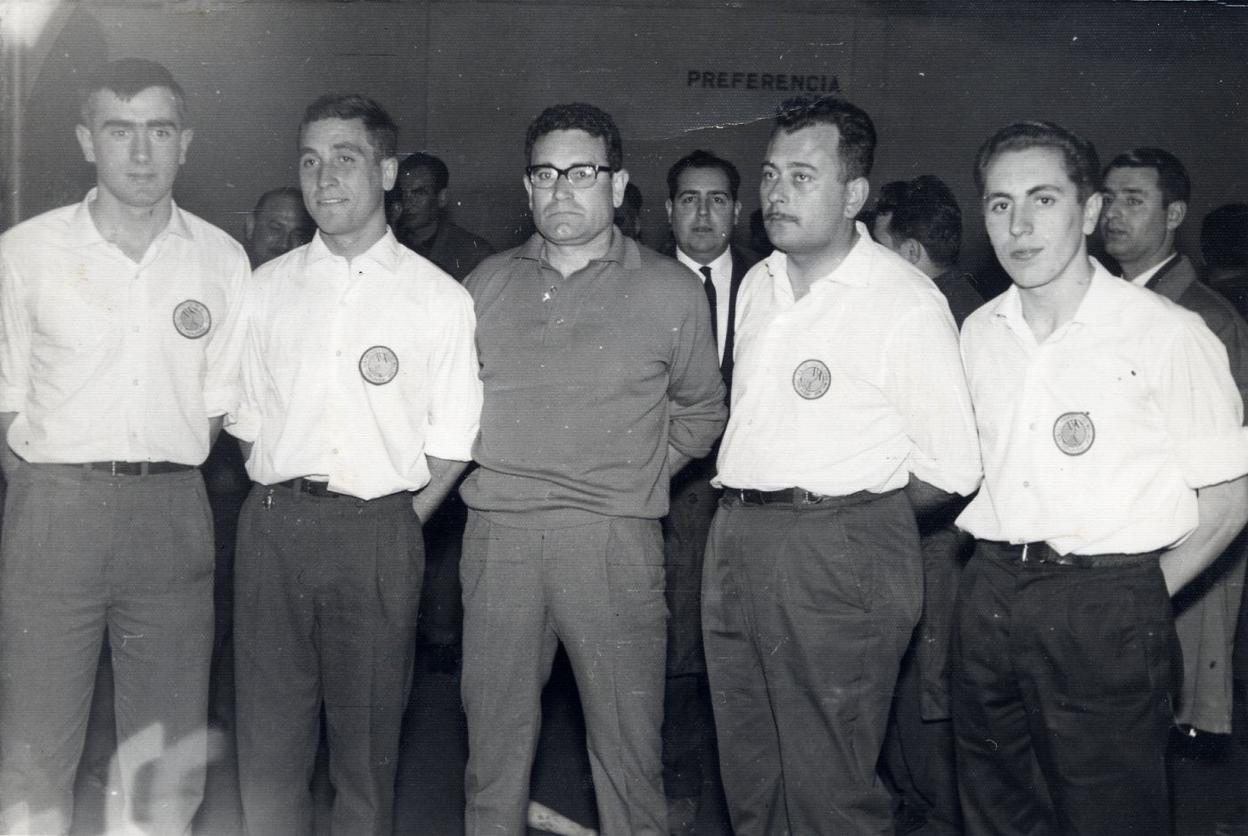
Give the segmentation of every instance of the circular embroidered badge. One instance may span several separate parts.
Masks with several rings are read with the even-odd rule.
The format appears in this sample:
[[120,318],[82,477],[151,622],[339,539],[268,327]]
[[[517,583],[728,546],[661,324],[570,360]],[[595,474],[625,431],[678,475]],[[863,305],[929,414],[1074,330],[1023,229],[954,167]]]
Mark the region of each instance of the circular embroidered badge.
[[1089,415],[1083,412],[1067,412],[1058,417],[1053,428],[1053,436],[1056,446],[1065,454],[1071,456],[1081,455],[1091,448],[1095,439],[1095,427]]
[[362,376],[368,383],[375,385],[384,385],[393,380],[397,374],[399,367],[399,362],[394,350],[380,344],[366,349],[359,359],[359,369]]
[[177,331],[184,337],[190,339],[197,339],[202,337],[210,331],[212,321],[210,311],[203,303],[193,299],[188,299],[178,304],[173,311],[173,323]]
[[792,381],[794,389],[802,398],[810,400],[821,398],[829,389],[831,380],[829,368],[821,361],[817,359],[808,359],[799,364],[794,372]]

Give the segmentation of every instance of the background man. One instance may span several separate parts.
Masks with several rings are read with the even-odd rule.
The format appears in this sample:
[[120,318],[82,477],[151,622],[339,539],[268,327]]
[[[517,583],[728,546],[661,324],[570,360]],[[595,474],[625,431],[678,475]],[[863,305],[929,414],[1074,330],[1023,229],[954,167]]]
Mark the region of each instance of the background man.
[[1020,122],[1001,129],[980,148],[975,168],[990,241],[1013,286],[966,320],[961,341],[983,451],[984,485],[957,523],[977,538],[976,550],[962,576],[955,622],[953,700],[961,796],[968,833],[1005,835],[1026,833],[1169,834],[1170,824],[1164,757],[1171,723],[1171,689],[1178,673],[1170,598],[1224,550],[1248,517],[1248,451],[1241,428],[1242,407],[1221,346],[1197,316],[1115,277],[1087,257],[1086,242],[1100,215],[1099,168],[1092,145],[1052,122]]
[[400,164],[395,188],[401,200],[401,211],[395,225],[395,234],[399,241],[426,258],[460,282],[487,256],[495,252],[494,247],[486,240],[471,233],[447,219],[444,214],[449,201],[449,170],[441,158],[418,151],[406,157]]
[[601,830],[606,836],[666,833],[660,754],[666,613],[660,518],[667,514],[669,478],[688,460],[706,455],[722,427],[726,410],[705,296],[688,270],[627,238],[611,222],[627,183],[619,132],[608,113],[580,103],[548,107],[527,128],[525,185],[537,231],[523,246],[487,259],[465,282],[475,298],[485,405],[474,457],[480,466],[466,480],[461,493],[470,510],[462,566],[465,611],[463,689],[469,736],[466,824],[467,834],[522,834],[543,684],[561,640],[573,666],[584,710]]
[[298,189],[291,187],[282,187],[265,192],[259,199],[254,209],[244,220],[244,243],[253,269],[309,241],[315,230],[315,226],[304,205],[302,195]]
[[1213,288],[1226,296],[1243,316],[1248,316],[1248,204],[1234,203],[1221,206],[1209,212],[1202,222],[1200,238],[1201,253],[1206,267],[1205,279]]
[[[961,832],[949,694],[950,677],[949,654],[954,603],[961,568],[968,556],[969,538],[953,525],[953,514],[920,522],[924,577],[923,612],[901,669],[882,761],[901,799],[898,826],[915,828],[927,821],[932,832]],[[927,174],[905,183],[894,195],[888,213],[876,218],[875,237],[930,278],[943,295],[958,326],[984,302],[969,274],[957,268],[962,232],[961,211],[952,193],[938,177]]]
[[[1196,265],[1175,250],[1175,236],[1185,217],[1190,197],[1190,180],[1182,163],[1169,152],[1155,148],[1138,148],[1120,154],[1111,161],[1103,175],[1103,205],[1099,225],[1106,249],[1121,265],[1125,279],[1156,292],[1198,315],[1225,346],[1232,376],[1242,397],[1248,390],[1248,325],[1225,298],[1198,280]],[[1175,624],[1182,650],[1183,682],[1174,722],[1201,731],[1227,734],[1231,732],[1233,646],[1244,576],[1244,556],[1248,538],[1239,538],[1213,566],[1175,598]]]
[[412,679],[416,620],[424,563],[421,522],[431,515],[467,464],[481,406],[470,297],[451,278],[397,242],[386,226],[383,195],[396,176],[397,127],[378,103],[361,96],[325,96],[309,105],[300,127],[300,179],[305,201],[319,229],[312,242],[266,264],[255,276],[255,305],[244,368],[243,402],[231,431],[245,443],[248,471],[255,482],[240,519],[236,574],[235,642],[239,773],[245,827],[253,835],[311,833],[310,786],[322,705],[326,719],[330,774],[335,790],[330,831],[337,834],[390,834],[401,721]]
[[[702,565],[707,535],[721,493],[709,483],[714,473],[714,452],[690,464],[673,477],[671,509],[663,524],[666,561],[666,596],[669,613],[666,693],[663,731],[665,791],[670,799],[687,800],[672,810],[692,828],[696,820],[718,812],[722,822],[722,794],[701,631],[701,597]],[[729,244],[742,207],[737,197],[741,178],[734,164],[707,151],[697,150],[675,162],[667,174],[669,197],[665,204],[674,242],[673,256],[696,273],[707,297],[725,385],[731,387],[737,294],[742,280],[758,257]]]
[[869,116],[851,103],[829,98],[789,100],[782,105],[764,160],[760,196],[774,253],[749,272],[739,297],[732,411],[717,462],[724,498],[710,531],[703,584],[703,629],[725,787],[735,833],[892,833],[891,801],[876,772],[899,663],[920,614],[923,580],[915,513],[930,514],[978,484],[979,466],[971,409],[957,350],[957,331],[944,300],[927,278],[876,242],[854,220],[866,200],[876,135]]
[[[183,91],[165,67],[145,60],[125,59],[108,65],[90,79],[76,132],[84,157],[96,167],[97,185],[82,202],[30,219],[0,238],[0,422],[8,435],[2,461],[10,492],[0,562],[0,832],[57,833],[70,827],[72,783],[83,744],[92,687],[105,631],[112,648],[123,791],[129,815],[154,833],[186,833],[202,797],[212,623],[213,539],[203,482],[198,472],[225,413],[235,408],[243,332],[240,308],[249,271],[243,248],[224,232],[181,210],[172,200],[173,185],[191,142]],[[134,782],[141,769],[151,777],[152,797],[139,799]]]

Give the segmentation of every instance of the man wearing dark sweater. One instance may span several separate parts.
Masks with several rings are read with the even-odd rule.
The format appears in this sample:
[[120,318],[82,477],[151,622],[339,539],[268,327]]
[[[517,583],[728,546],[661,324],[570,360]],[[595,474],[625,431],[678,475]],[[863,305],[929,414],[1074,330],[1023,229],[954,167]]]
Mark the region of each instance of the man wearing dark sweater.
[[462,689],[469,734],[465,822],[467,834],[524,834],[529,777],[540,721],[540,694],[560,640],[573,665],[584,710],[602,834],[665,834],[666,814],[660,759],[665,650],[664,555],[659,520],[667,513],[669,476],[689,460],[705,456],[722,429],[727,413],[706,298],[696,278],[684,266],[637,245],[611,224],[627,183],[618,130],[609,115],[588,104],[549,107],[528,127],[524,183],[538,234],[517,248],[489,258],[465,280],[475,300],[485,405],[474,457],[480,465],[461,489],[469,511],[462,561],[465,615]]

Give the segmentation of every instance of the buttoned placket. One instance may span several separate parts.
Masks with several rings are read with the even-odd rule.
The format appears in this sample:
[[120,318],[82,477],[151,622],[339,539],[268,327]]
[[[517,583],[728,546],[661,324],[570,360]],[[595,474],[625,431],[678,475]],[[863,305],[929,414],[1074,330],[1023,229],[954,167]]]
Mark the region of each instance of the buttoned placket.
[[[351,357],[352,347],[347,344],[349,336],[354,334],[351,324],[351,304],[366,276],[365,267],[361,260],[352,261],[332,255],[336,283],[340,280],[337,297],[329,312],[329,339],[326,344],[332,348],[332,356],[326,358],[333,382],[330,392],[348,392],[356,383],[355,378],[359,373],[359,357]],[[341,475],[345,466],[340,440],[348,436],[349,428],[344,426],[342,403],[338,398],[330,397],[326,411],[329,449],[324,452],[328,466],[326,474],[333,484]]]

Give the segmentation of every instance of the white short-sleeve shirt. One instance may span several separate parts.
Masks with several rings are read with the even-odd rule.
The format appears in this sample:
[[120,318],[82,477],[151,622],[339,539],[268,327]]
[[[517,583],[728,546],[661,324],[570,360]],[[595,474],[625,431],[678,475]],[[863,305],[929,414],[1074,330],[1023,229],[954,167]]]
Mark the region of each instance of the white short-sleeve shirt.
[[717,483],[728,487],[773,490],[795,487],[826,495],[845,495],[861,491],[884,492],[906,486],[911,474],[944,491],[968,495],[979,484],[980,464],[972,411],[958,349],[957,330],[946,301],[930,279],[895,254],[872,241],[862,224],[857,225],[858,240],[842,262],[829,274],[813,282],[804,298],[794,299],[785,254],[777,251],[750,270],[739,293],[731,414],[719,454]]
[[254,444],[246,467],[253,480],[265,485],[308,476],[328,477],[329,489],[366,499],[422,488],[431,478],[425,455],[468,462],[479,425],[482,391],[474,341],[475,321],[471,296],[453,278],[399,243],[389,231],[366,252],[349,261],[330,252],[318,233],[311,242],[260,267],[256,273],[244,369],[243,402],[228,431]]
[[962,348],[978,424],[985,472],[983,488],[957,521],[959,526],[979,538],[1016,543],[1046,541],[1059,553],[1141,553],[1173,546],[1198,525],[1196,489],[1239,477],[1248,471],[1248,447],[1241,426],[1242,405],[1230,373],[1224,347],[1197,316],[1156,294],[1112,276],[1095,261],[1091,283],[1073,318],[1039,344],[1023,318],[1019,291],[1013,287],[968,318],[962,330]]
[[239,364],[245,333],[242,309],[250,267],[243,248],[226,233],[174,205],[167,225],[137,263],[99,233],[89,212],[96,195],[94,188],[81,203],[46,212],[7,231],[0,240],[0,411],[16,413],[7,441],[21,457],[31,462],[162,461],[199,465],[209,452],[209,418],[230,413],[237,405]]

